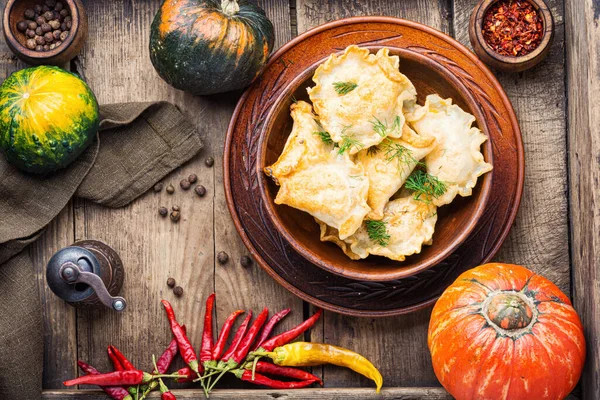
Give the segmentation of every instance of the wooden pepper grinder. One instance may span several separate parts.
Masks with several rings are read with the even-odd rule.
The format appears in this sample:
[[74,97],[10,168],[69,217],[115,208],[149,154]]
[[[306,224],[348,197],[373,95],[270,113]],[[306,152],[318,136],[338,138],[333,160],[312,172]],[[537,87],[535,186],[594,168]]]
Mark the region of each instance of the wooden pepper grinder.
[[117,296],[122,288],[125,273],[121,260],[116,252],[109,246],[102,242],[94,240],[82,240],[60,250],[52,256],[47,265],[46,274],[48,285],[57,296],[74,306],[97,306],[101,304],[117,311],[123,311],[126,307],[126,299]]

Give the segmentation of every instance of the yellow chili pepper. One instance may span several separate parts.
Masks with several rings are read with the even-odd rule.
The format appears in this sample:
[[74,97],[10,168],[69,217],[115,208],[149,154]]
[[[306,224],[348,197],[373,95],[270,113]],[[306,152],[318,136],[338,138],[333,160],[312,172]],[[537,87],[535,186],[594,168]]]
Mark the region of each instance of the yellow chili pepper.
[[272,352],[265,353],[271,358],[276,365],[304,367],[326,364],[332,364],[349,368],[360,374],[365,376],[375,382],[377,394],[379,393],[383,383],[383,379],[380,373],[369,360],[359,354],[347,349],[327,344],[312,343],[304,342],[296,342],[275,348]]

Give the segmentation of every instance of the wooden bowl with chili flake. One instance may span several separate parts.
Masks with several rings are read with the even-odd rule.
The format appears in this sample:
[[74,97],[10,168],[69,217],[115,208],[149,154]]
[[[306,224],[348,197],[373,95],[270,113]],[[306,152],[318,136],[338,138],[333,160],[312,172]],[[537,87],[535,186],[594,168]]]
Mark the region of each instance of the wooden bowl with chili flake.
[[549,52],[554,35],[554,23],[551,11],[543,0],[481,0],[472,12],[470,20],[469,34],[472,47],[481,60],[495,69],[508,72],[520,72],[532,68],[543,60]]

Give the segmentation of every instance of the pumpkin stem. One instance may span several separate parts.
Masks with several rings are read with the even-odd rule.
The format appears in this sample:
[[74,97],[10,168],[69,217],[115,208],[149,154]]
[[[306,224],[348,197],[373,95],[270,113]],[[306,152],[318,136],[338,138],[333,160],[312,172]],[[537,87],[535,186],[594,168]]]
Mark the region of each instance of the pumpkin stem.
[[232,16],[238,13],[240,9],[239,5],[236,0],[222,0],[221,2],[221,6],[222,12],[226,14],[227,15]]
[[529,302],[524,299],[522,294],[511,292],[500,292],[491,297],[487,305],[486,313],[490,321],[504,330],[513,330],[522,329],[528,326],[532,320],[533,316],[533,312]]

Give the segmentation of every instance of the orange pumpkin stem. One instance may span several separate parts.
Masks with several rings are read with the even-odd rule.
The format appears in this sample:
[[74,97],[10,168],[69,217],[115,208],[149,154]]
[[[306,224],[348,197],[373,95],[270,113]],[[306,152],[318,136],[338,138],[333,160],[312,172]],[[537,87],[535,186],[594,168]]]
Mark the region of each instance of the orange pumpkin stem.
[[512,291],[499,292],[491,293],[484,311],[491,322],[504,330],[508,331],[525,328],[531,323],[533,316],[532,303],[524,294]]

